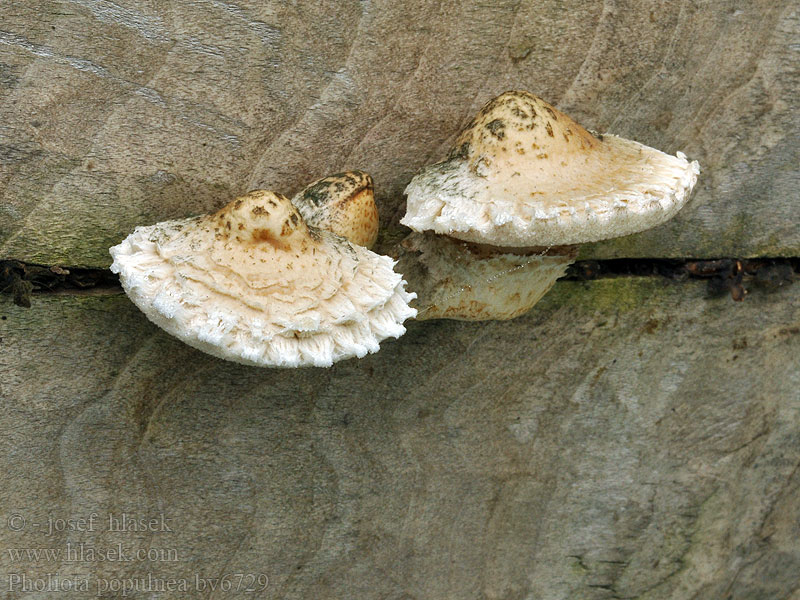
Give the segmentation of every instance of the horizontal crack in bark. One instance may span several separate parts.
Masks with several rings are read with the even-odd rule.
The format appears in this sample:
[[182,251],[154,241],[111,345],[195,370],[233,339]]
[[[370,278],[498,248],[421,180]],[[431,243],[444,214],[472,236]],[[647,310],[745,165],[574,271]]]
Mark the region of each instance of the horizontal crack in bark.
[[[800,278],[800,258],[757,258],[751,259],[721,258],[712,260],[687,258],[680,259],[636,258],[629,259],[591,260],[579,261],[570,266],[563,280],[572,281],[584,281],[631,276],[658,277],[674,280],[703,279],[708,281],[709,295],[716,296],[730,293],[734,300],[742,300],[752,287],[769,291],[792,283]],[[7,259],[0,261],[0,292],[13,295],[16,305],[31,307],[31,295],[56,293],[93,294],[121,293],[122,289],[117,276],[107,269],[45,265]]]
[[792,283],[800,278],[800,258],[764,257],[747,259],[729,258],[707,259],[659,259],[655,258],[594,260],[579,261],[570,266],[562,280],[582,281],[625,276],[642,276],[661,277],[674,280],[695,279],[704,279],[708,281],[709,296],[718,296],[730,293],[733,300],[742,301],[750,289],[759,288],[767,292]]
[[122,290],[118,277],[107,269],[51,266],[12,260],[0,260],[0,292],[13,295],[15,304],[29,308],[31,294],[54,293],[85,293],[90,292],[96,294],[121,292]]

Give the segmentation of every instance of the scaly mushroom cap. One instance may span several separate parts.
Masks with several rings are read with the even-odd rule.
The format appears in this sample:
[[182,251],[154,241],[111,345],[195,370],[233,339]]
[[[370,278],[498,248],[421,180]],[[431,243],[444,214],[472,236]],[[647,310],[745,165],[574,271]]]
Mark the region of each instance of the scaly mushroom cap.
[[441,318],[470,321],[511,319],[525,313],[541,299],[574,260],[577,253],[575,246],[521,254],[508,253],[496,248],[489,249],[429,232],[415,233],[406,237],[395,250],[399,268],[418,298],[411,304],[418,310],[417,320],[437,319]]
[[343,237],[356,244],[369,248],[373,246],[377,238],[379,226],[378,212],[374,199],[372,178],[366,173],[359,171],[352,171],[338,174],[315,181],[293,197],[292,202],[309,225],[332,232]]
[[697,161],[689,163],[681,152],[675,157],[635,142],[611,135],[594,135],[543,100],[527,92],[505,92],[488,103],[457,139],[447,161],[427,167],[412,180],[405,191],[408,197],[407,214],[400,222],[417,231],[431,230],[465,240],[502,246],[559,245],[575,244],[617,237],[645,230],[669,220],[686,202],[700,170]]
[[215,214],[139,227],[119,245],[109,249],[114,261],[111,270],[119,275],[125,291],[150,320],[188,344],[218,357],[250,365],[283,367],[330,366],[334,361],[378,351],[380,340],[404,334],[403,321],[417,313],[407,305],[416,296],[405,291],[403,277],[393,271],[393,260],[354,245],[339,236],[308,226],[290,201],[280,194],[258,190],[236,199]]

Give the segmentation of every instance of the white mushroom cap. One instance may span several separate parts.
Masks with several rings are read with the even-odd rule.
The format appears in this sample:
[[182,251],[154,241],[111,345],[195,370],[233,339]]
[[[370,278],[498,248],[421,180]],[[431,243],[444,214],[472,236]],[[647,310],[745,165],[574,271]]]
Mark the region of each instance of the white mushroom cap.
[[457,139],[447,161],[427,167],[412,180],[407,188],[407,214],[400,222],[417,231],[431,230],[465,240],[502,246],[567,245],[607,239],[642,231],[667,221],[686,203],[699,173],[699,163],[688,161],[682,153],[672,156],[630,140],[611,135],[594,135],[541,99],[527,92],[506,92],[488,103]]
[[119,245],[109,249],[114,261],[111,270],[119,275],[125,291],[150,320],[188,344],[218,357],[249,365],[282,367],[329,366],[335,361],[378,351],[380,340],[404,334],[403,321],[417,313],[407,305],[416,295],[405,291],[403,277],[393,271],[394,262],[331,233],[307,226],[291,202],[280,194],[254,190],[211,215],[139,227]]
[[350,171],[323,178],[314,182],[293,197],[292,201],[308,225],[332,232],[366,248],[370,248],[376,243],[379,227],[379,217],[374,198],[373,181],[369,174],[359,171]]

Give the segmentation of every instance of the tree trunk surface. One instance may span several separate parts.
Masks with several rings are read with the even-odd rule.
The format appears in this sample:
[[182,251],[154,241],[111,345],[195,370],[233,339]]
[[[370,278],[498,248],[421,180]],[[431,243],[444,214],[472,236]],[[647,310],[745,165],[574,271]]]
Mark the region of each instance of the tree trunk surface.
[[313,180],[345,169],[363,169],[374,176],[384,226],[396,223],[404,208],[403,189],[418,168],[443,158],[455,135],[487,100],[507,89],[524,89],[539,94],[591,129],[622,135],[671,153],[683,151],[703,168],[692,204],[670,223],[646,233],[585,248],[585,258],[625,256],[794,256],[800,253],[800,229],[797,225],[797,190],[800,186],[800,72],[798,56],[800,14],[794,1],[647,2],[579,1],[460,3],[365,1],[287,3],[233,0],[166,1],[34,0],[0,5],[0,186],[3,196],[0,255],[52,264],[108,266],[107,249],[141,224],[207,212],[248,189],[263,186],[289,195]]
[[[740,303],[696,279],[630,276],[559,282],[529,314],[504,322],[409,321],[406,335],[364,359],[344,361],[329,369],[259,369],[228,363],[195,351],[156,328],[117,290],[36,294],[29,309],[0,296],[0,598],[228,598],[445,600],[800,599],[800,286],[762,282]],[[227,0],[5,0],[0,15],[0,256],[51,266],[106,268],[109,250],[138,225],[209,212],[251,188],[264,187],[290,195],[316,179],[348,168],[373,175],[385,242],[402,235],[403,189],[417,170],[443,158],[457,133],[486,101],[509,88],[535,92],[592,130],[615,133],[701,162],[694,199],[673,221],[644,233],[582,247],[582,258],[800,257],[800,10],[792,1],[641,2],[564,0],[443,3],[375,0],[307,2]]]

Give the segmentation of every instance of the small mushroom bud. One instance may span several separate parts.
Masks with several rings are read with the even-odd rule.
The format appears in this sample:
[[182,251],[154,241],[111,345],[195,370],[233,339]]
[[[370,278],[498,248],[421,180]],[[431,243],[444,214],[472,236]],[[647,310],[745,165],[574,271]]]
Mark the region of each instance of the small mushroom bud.
[[417,314],[409,305],[415,294],[406,292],[403,277],[393,271],[393,261],[326,231],[307,225],[299,212],[284,195],[258,190],[238,198],[214,214],[138,228],[119,245],[109,249],[114,261],[111,270],[119,275],[126,293],[151,321],[190,345],[218,357],[250,365],[283,367],[329,366],[336,361],[377,351],[381,340],[404,334],[403,321]]
[[374,199],[372,178],[366,173],[359,171],[351,171],[330,176],[314,182],[293,197],[292,201],[309,225],[330,231],[366,248],[372,248],[376,241],[379,227],[378,211]]

